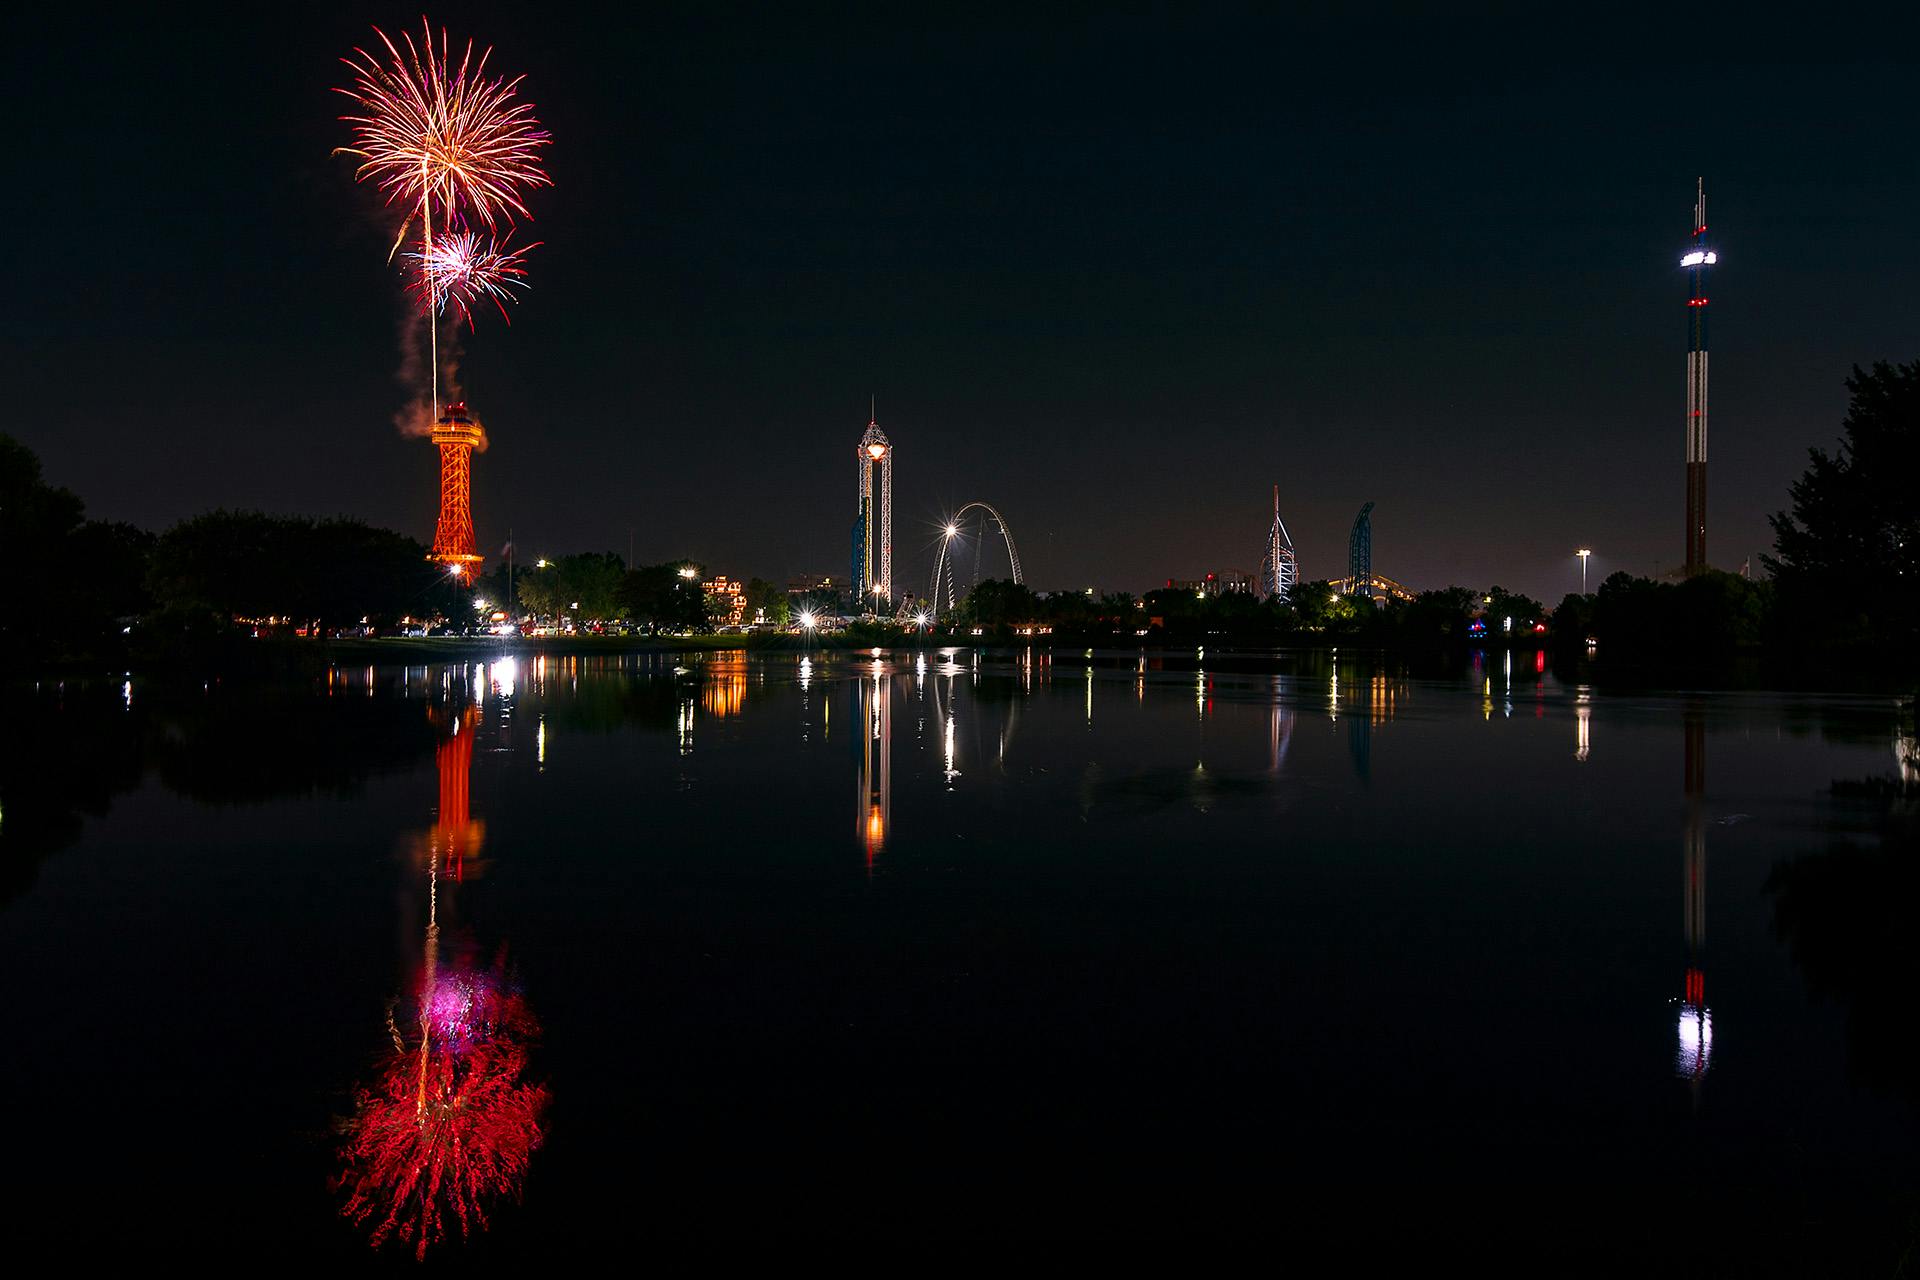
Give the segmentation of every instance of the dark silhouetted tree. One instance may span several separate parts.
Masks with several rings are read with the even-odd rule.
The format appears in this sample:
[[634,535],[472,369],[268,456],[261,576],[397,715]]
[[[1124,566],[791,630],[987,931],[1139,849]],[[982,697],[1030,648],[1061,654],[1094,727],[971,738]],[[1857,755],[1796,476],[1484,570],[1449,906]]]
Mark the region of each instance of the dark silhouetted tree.
[[1851,397],[1838,451],[1810,450],[1810,467],[1791,488],[1791,509],[1772,516],[1776,554],[1762,559],[1779,587],[1787,616],[1805,624],[1800,630],[1837,642],[1909,646],[1920,637],[1920,489],[1914,481],[1920,464],[1920,361],[1895,365],[1879,362],[1865,373],[1856,367],[1846,383]]

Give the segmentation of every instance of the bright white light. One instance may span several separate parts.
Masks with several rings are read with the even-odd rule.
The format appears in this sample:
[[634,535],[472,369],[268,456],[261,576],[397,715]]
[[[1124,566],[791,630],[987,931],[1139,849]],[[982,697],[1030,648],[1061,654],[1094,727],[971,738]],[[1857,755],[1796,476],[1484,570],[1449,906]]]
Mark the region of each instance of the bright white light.
[[813,629],[817,624],[817,616],[811,611],[803,611],[800,615],[799,621],[803,627],[809,630]]
[[1696,267],[1704,265],[1709,266],[1717,264],[1717,252],[1703,250],[1692,250],[1684,255],[1681,261],[1681,267],[1686,268]]
[[924,613],[916,613],[914,616],[915,625],[924,627],[927,623],[929,617]]
[[946,526],[945,533],[949,539],[956,537],[958,533],[957,525],[950,523]]
[[1697,1078],[1705,1073],[1710,1063],[1713,1031],[1711,1013],[1706,1009],[1683,1003],[1680,1008],[1678,1023],[1678,1041],[1675,1066],[1678,1075],[1688,1078]]
[[679,576],[687,579],[691,579],[697,577],[697,570],[691,566],[682,567],[679,571]]

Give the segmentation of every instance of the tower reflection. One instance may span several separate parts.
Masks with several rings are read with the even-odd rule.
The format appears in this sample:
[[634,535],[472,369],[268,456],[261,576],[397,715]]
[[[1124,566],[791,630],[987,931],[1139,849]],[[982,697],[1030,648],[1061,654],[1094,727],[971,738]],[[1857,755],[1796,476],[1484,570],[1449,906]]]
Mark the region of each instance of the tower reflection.
[[[518,1199],[531,1155],[541,1144],[548,1089],[529,1077],[529,1056],[540,1029],[501,952],[488,964],[469,935],[443,940],[441,915],[455,905],[451,891],[480,869],[485,826],[470,814],[473,745],[482,713],[475,701],[435,716],[446,734],[436,749],[439,807],[433,826],[413,842],[410,861],[424,866],[429,896],[420,965],[407,1000],[389,1003],[386,1026],[391,1046],[379,1056],[372,1080],[354,1090],[354,1114],[341,1124],[339,1189],[344,1192],[343,1215],[368,1230],[375,1248],[395,1237],[411,1245],[417,1259],[457,1231],[463,1239],[490,1226],[489,1205],[506,1195]],[[512,684],[496,682],[495,690],[511,699]]]
[[1675,1072],[1697,1090],[1709,1067],[1712,1047],[1712,1018],[1704,997],[1704,963],[1706,851],[1704,801],[1705,787],[1705,739],[1703,711],[1697,705],[1686,708],[1683,723],[1683,760],[1685,803],[1683,822],[1684,875],[1683,884],[1683,930],[1688,951],[1684,993],[1679,1007]]
[[457,882],[465,878],[467,860],[478,859],[484,840],[484,824],[471,818],[471,766],[480,713],[477,705],[467,704],[448,717],[449,729],[436,748],[436,770],[438,778],[438,805],[436,821],[425,837],[430,883],[443,876]]
[[1284,678],[1275,676],[1273,684],[1274,703],[1270,710],[1270,745],[1269,772],[1276,776],[1281,773],[1290,746],[1294,723],[1294,711],[1285,701],[1287,694]]
[[[1349,680],[1348,696],[1355,700],[1364,696],[1365,707],[1351,708],[1348,720],[1348,742],[1355,776],[1363,786],[1371,782],[1373,729],[1391,724],[1408,692],[1408,683],[1383,671],[1376,670],[1367,675],[1365,681]],[[1337,705],[1339,691],[1336,673],[1331,696]]]
[[883,851],[890,829],[892,731],[891,708],[892,677],[877,659],[870,674],[856,681],[857,723],[862,726],[856,812],[856,834],[863,847],[867,868],[871,873],[876,857]]

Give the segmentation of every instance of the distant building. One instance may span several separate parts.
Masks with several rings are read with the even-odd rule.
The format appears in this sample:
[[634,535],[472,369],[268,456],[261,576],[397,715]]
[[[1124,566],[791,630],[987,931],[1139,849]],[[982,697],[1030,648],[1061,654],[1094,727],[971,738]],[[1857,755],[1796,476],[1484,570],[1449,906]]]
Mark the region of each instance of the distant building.
[[853,583],[855,592],[863,592],[871,571],[873,546],[871,539],[872,511],[871,498],[864,496],[860,499],[859,512],[851,528],[849,582]]
[[795,596],[808,595],[817,593],[832,594],[842,589],[842,584],[831,575],[803,573],[789,579],[786,589],[789,595]]
[[721,575],[701,583],[708,619],[713,625],[736,627],[743,625],[746,601],[743,583]]
[[1217,596],[1229,594],[1257,594],[1258,582],[1254,576],[1242,574],[1217,574],[1209,573],[1203,579],[1187,580],[1166,579],[1166,589],[1188,591],[1209,596]]

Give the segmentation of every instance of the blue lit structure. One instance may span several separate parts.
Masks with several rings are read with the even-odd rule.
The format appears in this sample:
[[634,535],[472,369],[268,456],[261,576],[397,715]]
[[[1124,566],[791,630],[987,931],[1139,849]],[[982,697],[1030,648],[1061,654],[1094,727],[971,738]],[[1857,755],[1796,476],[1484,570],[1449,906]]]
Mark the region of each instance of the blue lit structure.
[[1375,504],[1369,500],[1361,508],[1353,523],[1349,540],[1349,579],[1357,590],[1364,584],[1369,583],[1372,577],[1371,559],[1372,548],[1370,514]]

